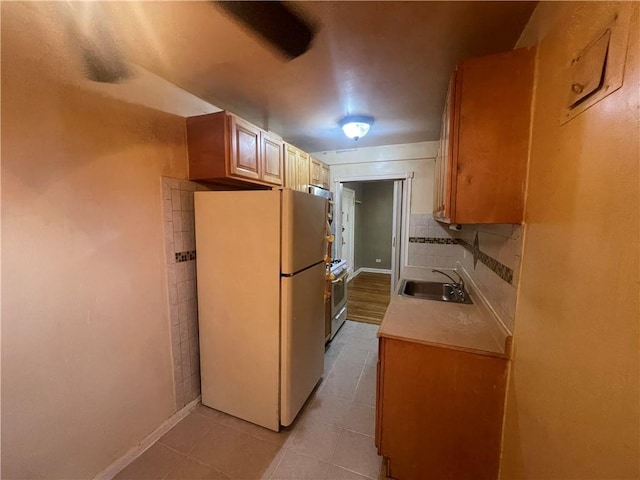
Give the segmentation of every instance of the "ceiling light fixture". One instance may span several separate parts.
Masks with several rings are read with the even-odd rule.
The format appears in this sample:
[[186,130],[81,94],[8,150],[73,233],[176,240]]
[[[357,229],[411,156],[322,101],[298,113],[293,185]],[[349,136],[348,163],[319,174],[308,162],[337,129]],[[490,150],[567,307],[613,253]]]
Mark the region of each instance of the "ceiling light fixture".
[[366,135],[373,123],[373,118],[368,116],[359,116],[351,115],[343,118],[340,122],[340,124],[345,135],[351,139],[356,140]]

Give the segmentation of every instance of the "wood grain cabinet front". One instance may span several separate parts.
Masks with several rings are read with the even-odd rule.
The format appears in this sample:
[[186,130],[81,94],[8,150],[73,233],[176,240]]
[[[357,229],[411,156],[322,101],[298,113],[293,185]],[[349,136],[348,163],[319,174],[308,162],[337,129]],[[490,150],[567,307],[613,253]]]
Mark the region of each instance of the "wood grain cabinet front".
[[281,186],[283,182],[283,140],[276,135],[262,130],[256,126],[226,111],[187,118],[187,136],[189,159],[189,179],[242,186]]
[[380,338],[377,379],[375,440],[379,455],[383,456],[389,477],[400,480],[439,479],[459,479],[496,480],[498,475],[508,359],[392,338]]
[[524,193],[528,152],[531,103],[533,85],[535,49],[527,48],[489,56],[464,60],[457,68],[451,79],[442,123],[440,145],[436,159],[434,199],[434,217],[439,221],[451,223],[523,223]]
[[309,154],[292,145],[285,143],[284,149],[285,153],[285,179],[284,186],[296,190],[304,192],[308,192],[308,188],[311,183],[312,166],[311,159]]
[[330,181],[329,183],[330,171],[329,166],[323,163],[321,165],[321,186],[326,189],[330,189]]
[[329,189],[329,166],[315,158],[311,157],[310,160],[310,179],[309,181],[311,185],[317,186],[322,188]]

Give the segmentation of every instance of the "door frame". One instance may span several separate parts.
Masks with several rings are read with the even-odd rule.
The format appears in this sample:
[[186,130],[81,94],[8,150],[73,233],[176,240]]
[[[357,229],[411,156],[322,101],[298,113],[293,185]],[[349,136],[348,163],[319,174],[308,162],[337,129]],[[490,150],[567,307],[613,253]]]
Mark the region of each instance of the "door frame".
[[[350,192],[349,196],[353,196],[353,200],[352,209],[346,213],[352,215],[351,224],[351,229],[347,232],[348,236],[347,239],[351,246],[350,251],[350,258],[347,258],[348,266],[349,277],[352,277],[354,272],[355,252],[355,204],[356,200],[355,191],[344,186],[342,193],[343,194],[346,192]],[[340,238],[340,250],[342,250],[342,243],[343,236],[341,233]],[[340,215],[340,221],[342,224],[342,215]],[[341,224],[340,232],[342,233],[342,226]],[[342,208],[342,205],[339,206]],[[342,195],[341,196],[342,201]]]
[[[408,262],[408,245],[409,215],[411,204],[412,180],[414,176],[414,172],[406,172],[404,173],[394,173],[374,175],[351,175],[335,177],[333,187],[335,206],[335,212],[341,212],[341,200],[343,187],[343,183],[347,182],[370,181],[383,180],[404,181],[404,187],[402,190],[402,206],[400,214],[401,218],[400,264],[394,266],[398,272],[392,272],[392,276],[397,273],[399,278],[402,268],[407,266]],[[339,257],[342,253],[341,249],[342,235],[342,222],[341,215],[336,215],[335,222],[335,247],[334,256]]]

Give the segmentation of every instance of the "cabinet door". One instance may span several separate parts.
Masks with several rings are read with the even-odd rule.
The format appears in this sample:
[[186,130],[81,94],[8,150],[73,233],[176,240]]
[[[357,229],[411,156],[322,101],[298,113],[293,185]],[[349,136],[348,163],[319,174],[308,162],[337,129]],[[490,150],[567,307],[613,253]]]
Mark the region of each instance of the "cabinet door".
[[261,153],[262,167],[262,180],[275,185],[283,185],[283,141],[278,137],[268,132],[260,132]]
[[298,175],[297,171],[298,167],[298,156],[297,149],[289,144],[285,144],[284,153],[285,156],[284,161],[285,175],[284,182],[284,186],[293,189],[297,189],[297,181]]
[[308,187],[310,183],[310,156],[306,153],[298,150],[298,190],[304,192],[308,192]]
[[457,75],[454,73],[449,85],[444,112],[442,117],[441,136],[436,162],[435,173],[436,177],[434,197],[434,217],[439,220],[443,220],[447,221],[451,218],[452,206],[452,202],[455,200],[451,190],[452,182],[451,176],[452,172],[453,153],[452,144],[453,137],[451,133],[452,131],[454,101],[456,88],[456,81]]
[[229,158],[229,172],[230,176],[260,180],[262,175],[260,161],[260,129],[249,123],[230,114],[229,118],[231,139],[230,146],[231,150]]
[[329,189],[329,176],[330,171],[328,166],[322,163],[321,168],[321,186],[326,189]]
[[317,159],[310,157],[310,184],[316,186],[322,186],[322,164]]

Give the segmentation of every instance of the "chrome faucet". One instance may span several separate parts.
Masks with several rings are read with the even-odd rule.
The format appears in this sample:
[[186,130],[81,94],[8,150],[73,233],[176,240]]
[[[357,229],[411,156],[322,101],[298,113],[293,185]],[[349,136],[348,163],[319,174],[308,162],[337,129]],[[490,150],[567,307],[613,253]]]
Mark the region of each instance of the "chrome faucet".
[[464,282],[461,276],[454,270],[453,271],[458,278],[458,282],[452,277],[446,273],[440,270],[436,269],[432,269],[432,272],[437,273],[439,273],[445,276],[451,280],[456,288],[463,290],[464,288]]

